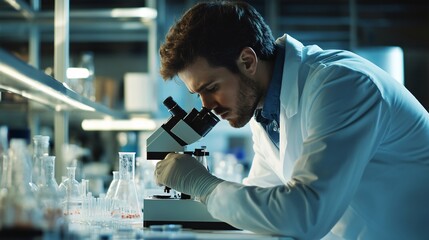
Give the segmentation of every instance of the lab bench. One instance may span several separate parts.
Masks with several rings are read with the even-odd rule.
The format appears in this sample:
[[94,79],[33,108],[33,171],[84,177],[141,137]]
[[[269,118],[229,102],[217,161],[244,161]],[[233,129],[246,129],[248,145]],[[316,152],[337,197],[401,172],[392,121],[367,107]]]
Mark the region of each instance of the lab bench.
[[159,231],[152,228],[142,228],[135,226],[131,228],[122,228],[118,227],[110,228],[96,226],[80,225],[72,224],[71,229],[75,231],[77,239],[113,239],[137,239],[158,240],[162,239],[166,240],[175,239],[187,240],[212,239],[233,240],[240,239],[244,239],[248,240],[259,239],[271,240],[280,239],[289,239],[287,238],[253,233],[248,231],[240,230],[205,230],[183,229],[171,231]]

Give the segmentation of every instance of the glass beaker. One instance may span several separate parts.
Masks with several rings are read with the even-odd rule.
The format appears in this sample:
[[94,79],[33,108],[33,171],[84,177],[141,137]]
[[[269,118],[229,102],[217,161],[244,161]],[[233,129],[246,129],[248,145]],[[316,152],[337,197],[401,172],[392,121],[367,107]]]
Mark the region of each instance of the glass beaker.
[[81,190],[80,183],[76,180],[75,175],[76,167],[67,167],[67,177],[59,186],[59,192],[62,199],[63,207],[63,214],[72,218],[79,217],[81,209],[81,205],[82,201],[81,196]]
[[144,209],[144,199],[149,196],[148,195],[147,193],[152,189],[158,188],[160,187],[156,185],[154,177],[155,164],[154,161],[148,161],[145,157],[141,156],[136,158],[136,162],[135,181],[139,198],[139,199],[142,209]]
[[119,152],[119,179],[118,184],[113,201],[114,201],[112,213],[114,219],[118,219],[129,222],[142,222],[142,211],[140,207],[137,191],[134,180],[135,166],[135,152]]
[[106,198],[109,199],[113,199],[115,195],[119,180],[119,171],[114,171],[112,172],[113,176],[113,179],[109,186],[108,190],[106,194]]
[[37,135],[33,137],[33,165],[31,175],[31,180],[30,185],[33,185],[32,188],[36,188],[40,186],[42,183],[41,184],[42,174],[42,159],[44,156],[48,156],[49,152],[49,136],[47,136]]

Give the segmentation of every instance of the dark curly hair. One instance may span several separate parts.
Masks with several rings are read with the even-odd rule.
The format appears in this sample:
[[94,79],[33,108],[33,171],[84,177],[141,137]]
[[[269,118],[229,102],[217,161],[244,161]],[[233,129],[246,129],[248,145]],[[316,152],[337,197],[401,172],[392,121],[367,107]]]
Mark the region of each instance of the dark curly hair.
[[209,2],[202,2],[197,4],[186,12],[169,30],[164,43],[160,46],[161,65],[160,74],[166,80],[171,79],[176,76],[179,72],[194,62],[198,56],[206,59],[211,66],[216,67],[225,67],[236,74],[239,71],[235,61],[237,60],[242,49],[246,47],[251,47],[256,53],[258,57],[263,60],[269,60],[274,58],[275,40],[270,29],[260,14],[251,6],[245,2],[241,1],[213,1]]

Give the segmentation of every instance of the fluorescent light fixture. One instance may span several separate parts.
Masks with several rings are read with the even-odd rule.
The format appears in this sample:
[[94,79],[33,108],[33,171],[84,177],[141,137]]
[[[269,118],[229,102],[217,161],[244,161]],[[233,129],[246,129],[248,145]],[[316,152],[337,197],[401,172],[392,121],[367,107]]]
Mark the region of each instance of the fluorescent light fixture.
[[33,18],[34,16],[34,12],[32,8],[25,2],[27,1],[17,0],[5,0],[8,4],[16,10],[18,11],[27,18]]
[[86,119],[82,121],[81,125],[83,130],[88,131],[151,131],[156,129],[157,125],[155,121],[150,119],[144,118],[134,118],[126,120],[117,120],[108,118],[106,119]]
[[66,72],[67,78],[70,79],[84,79],[89,77],[90,73],[88,69],[86,68],[68,68]]
[[21,6],[16,0],[6,0],[5,2],[9,3],[13,8],[16,8],[14,9],[20,11],[22,7]]
[[114,17],[118,18],[125,17],[123,18],[138,17],[142,18],[155,19],[157,16],[157,10],[156,10],[152,8],[143,7],[141,8],[117,8],[112,10],[111,12],[111,16]]
[[[47,95],[59,101],[59,103],[65,103],[76,108],[87,111],[95,111],[95,109],[78,101],[68,97],[57,91],[29,77],[14,69],[7,65],[0,63],[0,71],[7,75],[12,76],[16,79],[20,81],[27,86],[34,89]],[[42,97],[39,97],[29,91],[22,90],[12,87],[2,86],[2,88],[15,93],[23,96],[40,102],[43,104],[52,105],[52,103],[47,102],[51,100],[42,99]],[[61,106],[61,104],[56,104],[54,108],[58,111],[62,110],[64,107]]]

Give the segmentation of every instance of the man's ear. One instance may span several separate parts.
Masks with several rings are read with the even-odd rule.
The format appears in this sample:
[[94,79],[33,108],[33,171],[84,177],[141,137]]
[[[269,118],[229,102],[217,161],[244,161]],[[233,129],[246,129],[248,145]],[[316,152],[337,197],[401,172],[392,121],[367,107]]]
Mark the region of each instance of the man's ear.
[[246,47],[242,49],[242,50],[237,61],[237,65],[240,71],[245,74],[254,75],[256,72],[258,61],[257,55],[256,54],[253,49],[249,47]]

